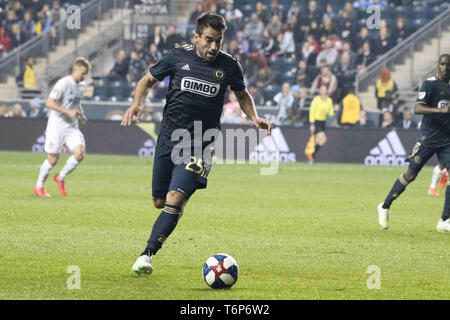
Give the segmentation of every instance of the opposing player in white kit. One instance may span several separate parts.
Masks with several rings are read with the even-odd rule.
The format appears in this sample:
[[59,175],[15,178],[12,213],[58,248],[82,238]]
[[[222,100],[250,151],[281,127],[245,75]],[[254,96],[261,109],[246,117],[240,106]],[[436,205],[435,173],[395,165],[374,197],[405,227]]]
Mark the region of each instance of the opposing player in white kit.
[[84,137],[79,129],[78,120],[85,124],[87,120],[80,102],[81,98],[85,89],[84,81],[90,69],[90,63],[84,58],[77,58],[74,64],[71,75],[61,78],[55,85],[50,93],[45,106],[50,110],[48,120],[46,131],[45,152],[49,155],[41,166],[36,186],[34,189],[34,193],[39,196],[46,197],[51,197],[44,189],[44,184],[53,167],[57,164],[61,150],[65,143],[72,152],[72,156],[69,158],[60,172],[54,176],[54,180],[57,184],[59,193],[65,196],[67,193],[65,189],[64,182],[64,177],[74,170],[85,157],[85,142]]

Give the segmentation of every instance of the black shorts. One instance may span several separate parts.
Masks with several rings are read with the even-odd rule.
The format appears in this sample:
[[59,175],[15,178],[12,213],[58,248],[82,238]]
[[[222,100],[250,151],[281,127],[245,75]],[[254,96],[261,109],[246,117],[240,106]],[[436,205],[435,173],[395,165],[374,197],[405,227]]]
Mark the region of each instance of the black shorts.
[[325,129],[326,121],[315,121],[314,123],[315,129],[314,133],[316,134],[320,132],[325,132]]
[[413,148],[411,154],[406,158],[409,162],[409,168],[413,171],[417,173],[421,170],[428,160],[436,153],[439,163],[443,165],[445,168],[450,169],[450,145],[442,147],[431,147],[423,145],[421,142],[416,142]]
[[211,166],[199,157],[189,154],[185,156],[183,161],[176,163],[172,161],[172,151],[174,148],[166,144],[161,137],[158,137],[155,153],[153,168],[152,185],[152,196],[158,199],[165,199],[168,192],[173,190],[181,192],[189,198],[197,189],[203,189],[207,187],[207,179]]

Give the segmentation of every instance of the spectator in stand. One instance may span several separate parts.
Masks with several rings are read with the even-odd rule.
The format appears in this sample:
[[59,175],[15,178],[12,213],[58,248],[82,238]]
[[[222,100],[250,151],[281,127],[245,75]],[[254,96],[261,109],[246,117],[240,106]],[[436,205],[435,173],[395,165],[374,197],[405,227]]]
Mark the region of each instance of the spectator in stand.
[[376,82],[375,95],[377,99],[377,107],[380,111],[387,107],[391,102],[393,98],[393,94],[397,91],[397,86],[395,82],[391,79],[390,70],[387,68],[383,68],[381,71],[380,78]]
[[66,10],[62,9],[58,0],[54,0],[52,4],[51,15],[51,17],[52,25],[56,24],[62,21],[65,21],[67,16]]
[[12,42],[7,33],[4,26],[0,26],[0,57],[12,48]]
[[352,24],[355,25],[356,21],[357,23],[358,15],[356,11],[353,6],[353,2],[349,1],[347,1],[344,6],[344,8],[339,11],[339,17],[344,20],[347,19],[351,20]]
[[266,9],[264,9],[264,5],[263,5],[262,1],[257,1],[255,7],[255,12],[258,17],[258,18],[265,26],[270,20],[270,18],[268,14]]
[[336,19],[338,16],[336,12],[334,12],[334,9],[332,5],[331,4],[327,4],[325,8],[325,14],[324,12],[322,21],[325,22],[325,20],[329,18],[331,19],[333,23],[336,22]]
[[32,38],[35,34],[35,29],[36,25],[31,16],[31,11],[27,10],[24,14],[24,18],[20,23],[20,25],[26,39],[26,41]]
[[34,67],[34,62],[35,62],[33,57],[28,57],[26,61],[25,66],[21,73],[17,76],[16,81],[19,87],[22,87],[26,89],[36,90],[37,88],[36,75],[33,65]]
[[224,105],[222,117],[221,121],[225,123],[238,124],[240,124],[247,123],[247,119],[245,115],[240,107],[236,97],[235,98],[234,92],[230,91],[229,92],[229,102]]
[[154,28],[153,32],[150,36],[149,39],[149,43],[151,44],[155,44],[160,52],[163,54],[166,52],[166,38],[162,31],[162,30],[161,26],[157,25]]
[[173,24],[168,27],[166,41],[164,50],[168,50],[174,47],[176,45],[175,44],[184,42],[184,39],[181,34],[180,34],[176,32],[176,28]]
[[398,17],[396,20],[396,24],[393,30],[393,38],[394,38],[396,42],[395,44],[397,44],[404,40],[405,39],[410,35],[410,31],[408,29],[406,25],[405,19],[402,17]]
[[326,18],[323,23],[323,29],[322,27],[323,33],[327,38],[337,34],[337,31],[335,27],[331,18]]
[[50,12],[49,7],[46,3],[40,12],[37,13],[37,22],[35,28],[35,30],[36,34],[40,34],[40,33],[49,31],[51,27],[51,16]]
[[360,127],[373,128],[375,127],[375,124],[369,119],[368,118],[367,113],[365,110],[361,109],[360,114],[359,120],[356,124]]
[[107,76],[107,80],[110,81],[127,81],[127,77],[129,66],[129,61],[127,58],[126,52],[124,50],[120,50],[117,55],[116,61],[113,67],[109,72]]
[[322,15],[317,8],[317,4],[315,0],[310,0],[308,4],[308,8],[305,16],[301,12],[300,15],[303,20],[304,18],[305,23],[309,25],[311,20],[315,20],[319,25],[322,20]]
[[333,97],[337,89],[338,85],[337,79],[335,75],[333,75],[329,66],[325,65],[326,66],[322,66],[319,74],[314,80],[312,84],[310,89],[310,93],[311,95],[315,95],[320,92],[320,87],[325,86],[327,90],[327,95],[331,98]]
[[397,127],[404,129],[417,129],[417,123],[412,119],[412,115],[411,111],[407,108],[404,108],[402,112],[402,119],[397,123]]
[[355,89],[353,86],[349,88],[348,92],[341,102],[341,114],[340,121],[341,125],[346,126],[353,126],[357,124],[360,120],[361,104],[359,99],[355,95]]
[[370,44],[369,42],[365,42],[362,47],[362,51],[358,56],[356,60],[356,65],[358,70],[364,69],[374,61],[375,61],[375,58],[371,51]]
[[307,91],[302,89],[298,86],[294,86],[291,91],[294,98],[294,101],[292,106],[293,124],[295,126],[300,127],[309,121],[308,120],[309,108],[307,98]]
[[286,125],[285,121],[287,120],[287,109],[293,108],[292,107],[294,100],[294,98],[291,93],[291,88],[289,83],[287,82],[286,82],[282,84],[281,91],[275,95],[273,99],[276,103],[279,109],[278,113],[276,117],[277,120],[280,125]]
[[258,19],[258,15],[254,12],[251,16],[251,20],[245,25],[244,32],[245,36],[248,40],[250,44],[250,50],[253,52],[259,49],[262,45],[263,39],[264,25],[262,21]]
[[203,5],[204,4],[200,1],[199,0],[196,4],[195,9],[191,14],[189,19],[188,22],[191,25],[196,25],[197,21],[197,20],[205,11]]
[[144,61],[148,53],[144,46],[144,40],[142,39],[137,39],[134,44],[134,46],[133,50],[137,55],[139,59]]
[[273,82],[275,78],[272,72],[269,67],[264,68],[258,69],[258,70],[255,83],[258,88],[263,88],[273,83]]
[[46,118],[47,115],[39,98],[34,98],[29,102],[30,110],[28,116],[28,117],[33,118]]
[[291,18],[291,17],[295,16],[297,21],[297,18],[300,13],[300,7],[298,3],[298,1],[292,1],[291,5],[287,13],[287,20],[288,22]]
[[38,12],[41,11],[42,8],[44,4],[44,0],[31,0],[31,3],[30,3],[25,6],[28,8],[26,9],[31,11],[31,15],[33,19],[34,18],[37,17]]
[[235,8],[234,4],[234,0],[226,0],[225,7],[224,9],[220,10],[220,14],[226,19],[227,25],[227,29],[226,33],[228,36],[228,38],[233,38],[237,31],[240,30],[240,25],[242,21],[243,17],[243,13],[237,8]]
[[282,34],[279,35],[280,39],[280,50],[279,54],[284,56],[286,58],[295,58],[295,53],[296,49],[295,44],[294,37],[293,33],[291,29],[289,29],[288,25],[283,25],[285,29],[284,29]]
[[269,36],[273,38],[275,40],[282,31],[282,28],[283,26],[278,15],[273,15],[270,22],[267,26],[266,29],[268,32]]
[[152,43],[150,46],[149,50],[146,53],[145,61],[146,61],[147,66],[151,66],[155,64],[162,56],[162,54],[158,49],[156,44]]
[[296,73],[296,83],[299,87],[303,88],[307,88],[310,85],[308,77],[308,66],[305,60],[300,60],[298,63],[298,67]]
[[362,47],[365,42],[369,42],[371,49],[373,46],[371,40],[369,36],[369,32],[367,28],[363,27],[365,28],[361,28],[359,33],[355,40],[354,49],[357,53],[361,53],[362,51]]
[[346,19],[348,20],[345,20],[342,28],[340,32],[340,39],[343,41],[347,41],[352,44],[354,44],[356,40],[356,36],[354,33],[354,28],[351,20],[350,19]]
[[382,27],[379,31],[379,36],[374,40],[373,45],[373,51],[374,55],[379,56],[383,55],[385,53],[391,49],[393,45],[392,40],[389,35],[388,31],[386,27]]
[[26,114],[22,107],[19,103],[16,103],[12,108],[10,115],[10,117],[19,118],[25,118],[26,116]]
[[301,27],[297,20],[297,16],[295,15],[291,15],[288,20],[287,23],[287,27],[293,32],[293,36],[295,45],[295,52],[296,56],[301,57],[301,54],[302,44],[304,41],[304,33],[302,29],[301,31]]
[[320,67],[320,60],[325,59],[327,64],[331,67],[336,63],[339,55],[338,51],[334,48],[332,41],[328,38],[325,42],[325,45],[323,50],[318,53],[316,60],[316,66]]
[[319,52],[319,45],[313,35],[309,35],[308,34],[307,39],[303,44],[302,49],[302,59],[305,60],[308,66],[314,66],[316,65],[317,55]]
[[343,41],[342,44],[342,50],[340,54],[342,57],[342,54],[347,53],[349,53],[348,54],[350,58],[350,62],[354,69],[356,68],[356,63],[357,55],[352,49],[352,43],[348,41]]
[[143,61],[145,60],[140,59],[139,54],[134,50],[130,51],[129,65],[127,79],[132,82],[137,82],[141,79],[145,72],[147,68],[144,64]]
[[333,72],[336,77],[338,82],[340,85],[339,91],[334,100],[341,100],[343,92],[348,90],[349,86],[353,85],[355,79],[355,75],[356,71],[354,65],[351,64],[350,56],[348,52],[344,52],[341,56],[339,62],[335,66]]
[[6,15],[6,20],[5,20],[1,22],[4,27],[6,28],[7,32],[11,32],[12,28],[12,25],[15,24],[19,23],[20,21],[16,16],[14,10],[7,10]]
[[11,30],[11,35],[10,35],[12,46],[15,48],[19,46],[25,42],[27,40],[25,35],[22,31],[19,24],[17,23],[16,23],[12,25]]
[[321,27],[317,22],[316,20],[311,20],[310,23],[309,29],[307,35],[308,36],[312,36],[316,39],[321,39],[324,34],[324,31]]
[[382,116],[383,117],[380,128],[394,128],[395,125],[394,120],[393,114],[389,111],[385,111]]
[[249,52],[250,46],[248,41],[246,40],[244,32],[240,31],[236,33],[236,40],[239,51],[238,51],[241,55],[245,55],[246,56]]
[[264,96],[261,93],[258,89],[255,84],[250,84],[249,87],[249,92],[252,97],[254,101],[256,106],[264,106],[265,102]]
[[3,117],[8,117],[8,113],[7,106],[5,104],[1,104],[3,105],[0,105],[0,118]]
[[277,16],[278,16],[280,22],[283,21],[283,12],[281,8],[280,7],[278,0],[272,0],[270,4],[269,12],[269,16],[272,17],[276,15]]
[[266,56],[268,57],[279,51],[279,47],[277,41],[271,36],[270,36],[268,28],[267,27],[264,31],[263,35],[264,37],[263,45],[262,47],[264,51]]
[[24,13],[24,9],[22,4],[21,1],[17,0],[12,2],[12,10],[14,10],[16,16],[19,21],[20,21],[23,19]]
[[234,56],[239,53],[239,48],[238,43],[236,39],[233,39],[228,42],[228,46],[227,51],[230,55]]

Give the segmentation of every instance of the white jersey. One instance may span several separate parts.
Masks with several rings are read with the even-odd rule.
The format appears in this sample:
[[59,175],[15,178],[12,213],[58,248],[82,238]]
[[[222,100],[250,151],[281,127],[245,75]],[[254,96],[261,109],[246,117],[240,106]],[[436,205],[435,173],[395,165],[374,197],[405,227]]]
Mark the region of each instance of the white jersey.
[[[67,109],[75,109],[79,108],[80,102],[81,99],[85,90],[85,82],[77,83],[75,82],[70,75],[59,79],[48,96],[54,99],[63,107]],[[62,129],[69,128],[78,128],[78,120],[54,110],[49,110],[48,126],[54,127],[58,127]]]

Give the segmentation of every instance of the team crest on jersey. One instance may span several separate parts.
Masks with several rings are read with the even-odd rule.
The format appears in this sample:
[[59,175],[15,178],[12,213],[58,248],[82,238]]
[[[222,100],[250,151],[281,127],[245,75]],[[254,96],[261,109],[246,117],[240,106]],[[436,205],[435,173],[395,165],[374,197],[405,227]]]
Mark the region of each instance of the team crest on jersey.
[[223,79],[224,77],[224,71],[220,69],[216,69],[218,70],[215,70],[215,77],[218,79]]
[[425,98],[426,94],[426,92],[419,92],[418,95],[418,99],[422,99]]
[[181,90],[190,92],[194,93],[208,97],[213,97],[217,96],[217,95],[220,90],[220,83],[214,83],[198,79],[191,77],[184,77],[181,82]]

